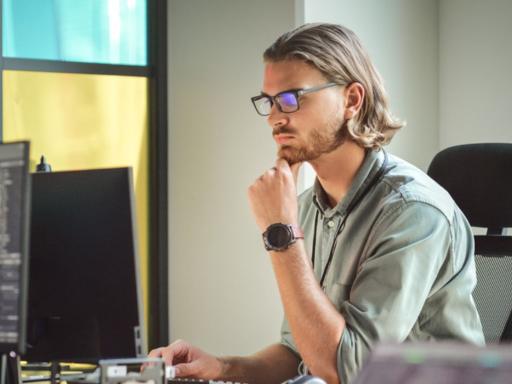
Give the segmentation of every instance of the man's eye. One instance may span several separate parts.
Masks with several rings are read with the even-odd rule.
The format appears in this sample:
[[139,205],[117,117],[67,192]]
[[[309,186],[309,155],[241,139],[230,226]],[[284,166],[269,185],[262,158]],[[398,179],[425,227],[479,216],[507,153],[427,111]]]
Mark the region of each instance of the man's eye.
[[297,106],[297,100],[294,93],[284,93],[280,95],[279,96],[279,101],[282,105],[293,106]]

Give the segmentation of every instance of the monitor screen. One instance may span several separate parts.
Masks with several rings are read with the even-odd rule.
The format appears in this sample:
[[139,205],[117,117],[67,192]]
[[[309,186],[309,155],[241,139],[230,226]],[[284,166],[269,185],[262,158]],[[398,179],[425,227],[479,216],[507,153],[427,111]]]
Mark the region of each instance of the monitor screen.
[[28,172],[29,154],[29,142],[17,142],[0,144],[0,353],[11,352],[23,353],[25,345],[26,298],[28,258],[27,257],[29,228],[28,224],[29,216],[28,206],[29,202],[30,181]]
[[29,361],[95,361],[106,358],[136,357],[146,353],[143,341],[142,322],[142,306],[138,274],[137,235],[135,222],[131,168],[126,168],[39,173],[32,174],[31,258],[30,281],[28,308],[27,351],[23,358]]
[[509,345],[491,345],[487,347],[480,347],[461,342],[451,341],[443,341],[441,342],[424,342],[416,343],[408,342],[401,344],[385,344],[377,345],[370,355],[357,378],[352,383],[357,384],[399,384],[422,383],[451,384],[481,384],[485,383],[502,384],[507,384],[511,382],[512,374],[512,350]]

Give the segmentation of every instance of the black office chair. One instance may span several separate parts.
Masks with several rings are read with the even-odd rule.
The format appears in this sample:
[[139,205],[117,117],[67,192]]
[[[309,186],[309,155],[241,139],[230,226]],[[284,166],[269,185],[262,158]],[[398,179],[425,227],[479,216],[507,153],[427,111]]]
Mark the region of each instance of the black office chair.
[[439,152],[434,158],[428,170],[428,174],[449,192],[468,219],[477,234],[479,226],[488,230],[485,235],[475,234],[475,251],[478,283],[474,293],[474,297],[481,319],[484,333],[487,343],[512,341],[512,236],[506,236],[506,229],[512,227],[512,144],[504,143],[485,143],[454,146]]

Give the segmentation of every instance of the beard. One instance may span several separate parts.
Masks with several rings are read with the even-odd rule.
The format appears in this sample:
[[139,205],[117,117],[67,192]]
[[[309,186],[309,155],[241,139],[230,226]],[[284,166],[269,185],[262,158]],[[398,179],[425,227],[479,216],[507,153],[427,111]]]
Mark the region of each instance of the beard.
[[[301,162],[309,162],[318,158],[322,155],[332,152],[339,147],[345,142],[347,135],[346,121],[340,123],[336,121],[330,126],[334,126],[333,128],[324,130],[323,132],[319,129],[315,129],[309,134],[305,145],[295,147],[290,145],[284,145],[279,148],[278,153],[278,157],[285,159],[290,165]],[[295,133],[292,129],[286,127],[278,130],[273,134],[284,133]]]

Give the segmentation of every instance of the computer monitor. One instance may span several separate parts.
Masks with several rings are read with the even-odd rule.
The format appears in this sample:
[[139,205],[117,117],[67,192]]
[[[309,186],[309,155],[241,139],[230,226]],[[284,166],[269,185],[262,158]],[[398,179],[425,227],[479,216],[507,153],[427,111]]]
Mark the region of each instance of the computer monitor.
[[131,168],[117,168],[77,171],[37,173],[32,175],[31,259],[28,319],[27,351],[23,358],[29,361],[53,361],[94,362],[100,359],[111,358],[138,357],[146,354],[142,322],[142,305],[139,281],[139,260],[131,172]]
[[20,353],[24,352],[25,344],[26,303],[28,259],[27,255],[29,230],[29,206],[30,180],[28,172],[29,156],[29,142],[24,142],[0,143],[0,355],[9,352]]
[[452,384],[482,384],[486,383],[501,384],[511,383],[512,373],[512,350],[509,345],[504,344],[481,347],[454,341],[416,343],[408,342],[401,344],[382,344],[375,347],[353,384],[398,384],[421,383]]

